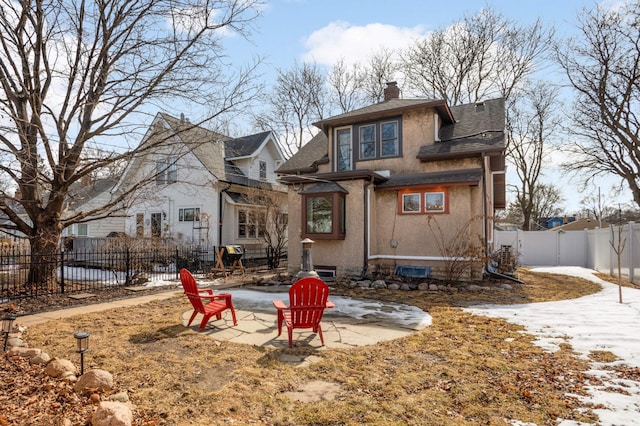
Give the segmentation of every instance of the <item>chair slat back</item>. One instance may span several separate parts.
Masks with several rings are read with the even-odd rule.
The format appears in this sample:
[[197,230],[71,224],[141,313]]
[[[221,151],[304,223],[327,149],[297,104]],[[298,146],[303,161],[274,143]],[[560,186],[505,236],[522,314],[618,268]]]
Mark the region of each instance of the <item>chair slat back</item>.
[[195,311],[202,313],[204,312],[204,305],[201,298],[198,295],[198,289],[197,284],[191,272],[184,268],[180,270],[180,276],[182,285],[185,293],[189,299]]
[[291,315],[291,320],[295,327],[316,327],[320,322],[325,308],[329,293],[329,288],[325,282],[318,278],[312,277],[306,277],[293,284],[289,290],[289,304]]

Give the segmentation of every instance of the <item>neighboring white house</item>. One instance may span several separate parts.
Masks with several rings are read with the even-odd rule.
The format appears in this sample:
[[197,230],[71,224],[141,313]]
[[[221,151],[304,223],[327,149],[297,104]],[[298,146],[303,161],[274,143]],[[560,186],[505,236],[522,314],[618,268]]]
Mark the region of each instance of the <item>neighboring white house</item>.
[[[90,180],[86,179],[73,185],[70,189],[68,196],[69,204],[67,214],[70,215],[81,210],[88,211],[106,205],[114,198],[112,192],[113,187],[117,183],[117,179],[102,179]],[[75,224],[68,227],[63,230],[63,237],[105,237],[111,233],[120,233],[124,232],[125,220],[123,211],[111,217],[103,218]]]
[[260,194],[281,197],[284,201],[280,204],[286,212],[286,189],[277,183],[274,170],[285,160],[272,132],[264,132],[235,139],[231,139],[215,132],[159,112],[139,146],[157,145],[130,161],[114,191],[123,191],[145,180],[152,182],[139,191],[127,210],[124,230],[129,236],[166,238],[181,243],[203,245],[264,245],[264,241],[256,230],[256,222],[260,217]]

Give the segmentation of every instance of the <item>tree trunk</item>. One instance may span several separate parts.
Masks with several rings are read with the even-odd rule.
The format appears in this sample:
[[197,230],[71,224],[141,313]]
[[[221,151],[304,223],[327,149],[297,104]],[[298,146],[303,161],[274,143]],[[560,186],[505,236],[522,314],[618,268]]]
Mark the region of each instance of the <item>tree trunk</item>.
[[31,259],[28,277],[28,284],[38,290],[44,290],[51,291],[55,289],[57,284],[58,242],[60,238],[60,233],[50,229],[45,229],[30,238]]

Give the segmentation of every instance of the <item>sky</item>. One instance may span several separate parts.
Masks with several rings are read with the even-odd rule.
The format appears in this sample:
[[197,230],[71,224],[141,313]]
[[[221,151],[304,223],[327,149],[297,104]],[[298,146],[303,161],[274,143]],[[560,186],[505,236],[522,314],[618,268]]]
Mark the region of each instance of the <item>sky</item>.
[[[308,61],[329,67],[342,57],[348,63],[352,61],[363,61],[380,48],[403,49],[414,40],[434,30],[443,28],[467,15],[472,15],[488,5],[507,18],[521,24],[531,24],[539,17],[545,25],[554,25],[557,34],[565,36],[575,34],[576,17],[583,7],[589,8],[597,3],[593,1],[577,0],[518,0],[489,0],[485,1],[461,0],[452,3],[429,0],[403,0],[394,2],[375,0],[363,1],[337,0],[274,0],[266,2],[262,14],[255,23],[250,42],[239,37],[228,39],[228,52],[232,60],[244,63],[257,56],[264,57],[263,76],[268,85],[274,78],[276,69],[289,69],[296,63]],[[597,193],[596,186],[583,191],[577,180],[561,176],[555,162],[567,159],[553,152],[553,162],[547,167],[546,182],[553,183],[563,189],[565,213],[571,213],[580,209],[580,200],[589,193]],[[632,199],[627,193],[615,198],[609,190],[618,179],[603,179],[598,182],[604,199],[612,204],[628,204]],[[539,72],[546,78],[556,82],[563,77],[557,71],[546,69]],[[617,0],[606,0],[598,2],[608,7],[615,7]],[[516,175],[508,171],[508,183],[513,182]]]

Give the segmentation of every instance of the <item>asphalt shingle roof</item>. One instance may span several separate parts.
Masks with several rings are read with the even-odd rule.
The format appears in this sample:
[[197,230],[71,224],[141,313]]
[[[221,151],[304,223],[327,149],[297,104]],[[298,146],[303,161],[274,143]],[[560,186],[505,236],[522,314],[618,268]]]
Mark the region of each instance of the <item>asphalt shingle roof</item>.
[[315,164],[328,160],[328,137],[322,132],[318,132],[309,142],[304,145],[290,158],[278,168],[277,173],[295,173],[299,171],[306,172],[314,172],[318,170]]
[[468,137],[486,132],[503,132],[505,128],[505,110],[504,99],[499,98],[497,99],[489,100],[479,103],[474,103],[451,107],[451,110],[455,119],[455,123],[448,125],[444,125],[440,130],[440,139],[443,141]]
[[225,154],[227,158],[232,158],[248,156],[254,153],[262,144],[270,132],[268,131],[228,140],[225,141]]

